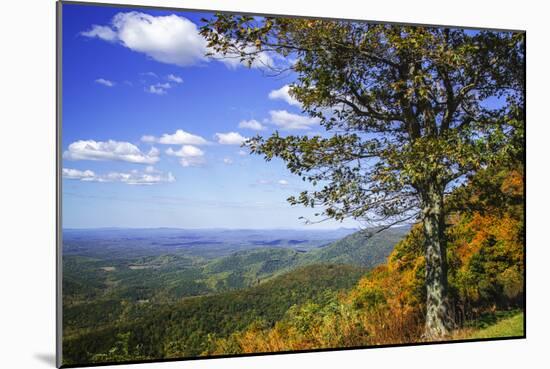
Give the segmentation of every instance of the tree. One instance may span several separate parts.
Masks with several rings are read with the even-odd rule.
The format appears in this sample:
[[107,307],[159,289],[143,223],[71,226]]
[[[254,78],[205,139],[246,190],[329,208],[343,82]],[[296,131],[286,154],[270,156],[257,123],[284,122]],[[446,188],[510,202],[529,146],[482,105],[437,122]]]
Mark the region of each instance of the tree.
[[217,14],[202,27],[201,32],[207,40],[212,56],[236,58],[252,67],[262,60],[292,60],[292,62],[275,62],[265,67],[277,73],[288,73],[296,78],[289,91],[301,104],[304,113],[319,120],[326,133],[312,137],[274,133],[270,138],[254,137],[246,142],[252,153],[263,155],[267,161],[277,157],[285,162],[289,170],[314,185],[315,190],[303,192],[288,199],[290,203],[321,208],[320,217],[339,220],[352,217],[384,228],[402,222],[421,221],[425,239],[426,281],[426,337],[437,339],[445,336],[454,325],[447,289],[447,263],[445,229],[445,195],[464,182],[465,178],[512,151],[518,135],[523,136],[524,37],[521,33],[375,24],[348,21],[246,16]]

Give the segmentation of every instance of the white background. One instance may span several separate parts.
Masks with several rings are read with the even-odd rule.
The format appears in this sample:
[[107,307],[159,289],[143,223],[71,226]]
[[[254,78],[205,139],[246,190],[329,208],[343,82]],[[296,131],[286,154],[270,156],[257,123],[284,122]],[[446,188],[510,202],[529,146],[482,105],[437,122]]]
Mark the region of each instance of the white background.
[[[0,368],[50,368],[54,366],[55,342],[55,4],[53,0],[11,0],[2,3],[0,26],[0,306]],[[316,366],[320,368],[349,367],[466,368],[470,367],[515,368],[526,366],[540,367],[548,364],[548,312],[549,252],[547,218],[548,127],[549,45],[548,13],[543,1],[472,0],[436,1],[412,0],[340,0],[336,1],[286,0],[229,0],[119,1],[125,3],[280,14],[293,14],[388,21],[506,28],[527,30],[528,151],[527,284],[527,340],[458,344],[225,359],[149,364],[141,364],[138,368],[292,368]]]

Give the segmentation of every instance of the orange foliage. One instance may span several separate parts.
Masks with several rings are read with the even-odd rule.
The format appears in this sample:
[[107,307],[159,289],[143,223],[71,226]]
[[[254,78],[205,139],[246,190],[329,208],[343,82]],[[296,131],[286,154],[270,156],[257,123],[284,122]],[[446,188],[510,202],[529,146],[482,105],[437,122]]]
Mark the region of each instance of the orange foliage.
[[511,170],[502,182],[500,190],[505,194],[509,196],[524,196],[524,178],[523,174],[518,170]]
[[[330,302],[322,306],[311,303],[291,307],[283,319],[271,326],[263,322],[256,322],[243,331],[213,341],[211,347],[205,354],[250,353],[267,352],[419,342],[422,338],[425,294],[424,287],[425,263],[423,253],[423,234],[420,226],[414,226],[406,237],[396,245],[386,264],[378,266],[366,274],[350,292],[332,297]],[[450,224],[447,231],[449,271],[449,285],[456,313],[457,323],[473,318],[484,309],[493,308],[497,305],[518,304],[523,293],[523,175],[519,169],[506,172],[482,172],[472,182],[468,191],[459,191],[456,197],[463,201],[466,197],[473,210],[454,212],[447,217]],[[481,203],[483,211],[474,210]]]

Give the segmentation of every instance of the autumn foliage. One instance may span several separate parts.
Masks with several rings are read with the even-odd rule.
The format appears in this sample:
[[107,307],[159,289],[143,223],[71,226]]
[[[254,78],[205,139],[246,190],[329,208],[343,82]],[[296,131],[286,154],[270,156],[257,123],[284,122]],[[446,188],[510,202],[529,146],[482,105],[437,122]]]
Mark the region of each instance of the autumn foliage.
[[[399,242],[385,264],[377,267],[369,272],[347,293],[332,296],[327,304],[308,303],[291,307],[280,321],[271,326],[261,321],[254,322],[246,329],[224,338],[212,338],[209,349],[204,355],[306,350],[311,349],[391,344],[418,342],[423,340],[425,304],[423,236],[421,227],[414,226],[406,238]],[[456,322],[460,325],[475,319],[485,312],[510,308],[522,308],[524,292],[524,211],[523,198],[524,178],[522,165],[513,168],[485,169],[469,180],[468,184],[457,189],[449,197],[447,237],[448,241],[449,285]]]

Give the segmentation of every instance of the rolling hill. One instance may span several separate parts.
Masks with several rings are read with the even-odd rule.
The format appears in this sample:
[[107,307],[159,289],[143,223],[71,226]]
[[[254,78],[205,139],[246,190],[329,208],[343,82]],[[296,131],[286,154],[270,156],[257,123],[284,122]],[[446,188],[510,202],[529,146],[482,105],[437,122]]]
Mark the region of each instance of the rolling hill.
[[349,264],[371,268],[385,262],[397,242],[399,241],[409,232],[410,227],[403,227],[391,228],[381,232],[370,235],[365,232],[356,232],[330,244],[329,245],[313,251],[305,255],[305,259],[310,263],[328,262],[338,264]]
[[354,265],[360,267],[372,268],[377,265],[384,263],[396,243],[404,237],[408,231],[409,227],[390,228],[383,232],[370,235],[364,232],[357,232],[329,244],[306,252],[301,250],[286,248],[265,247],[237,252],[231,255],[217,259],[209,263],[203,268],[203,272],[207,277],[208,285],[215,290],[227,290],[255,285],[280,274],[301,266],[324,263]]
[[207,347],[210,337],[224,337],[237,330],[243,329],[253,322],[259,321],[268,325],[278,321],[291,306],[310,301],[322,303],[339,291],[343,291],[353,287],[365,272],[365,268],[343,265],[325,265],[321,264],[302,267],[274,278],[255,287],[212,295],[188,298],[176,303],[163,304],[145,303],[138,309],[127,311],[125,316],[101,327],[65,338],[63,352],[68,364],[75,362],[88,363],[109,360],[100,355],[117,346],[117,340],[125,335],[128,354],[135,358],[164,358],[200,355]]

